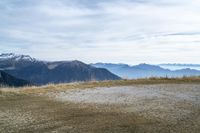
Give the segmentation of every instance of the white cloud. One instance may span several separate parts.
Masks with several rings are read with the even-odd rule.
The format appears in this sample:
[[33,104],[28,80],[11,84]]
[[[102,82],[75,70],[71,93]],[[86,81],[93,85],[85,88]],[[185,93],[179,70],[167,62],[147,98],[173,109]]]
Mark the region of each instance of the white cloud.
[[140,0],[136,1],[128,0],[96,0],[92,1],[86,0],[76,0],[72,1],[68,0],[59,0],[55,1],[43,0],[39,1],[13,0],[8,1],[2,0],[0,3],[0,20],[0,48],[4,52],[13,52],[29,54],[41,59],[60,60],[67,60],[78,59],[88,63],[93,62],[122,62],[132,64],[144,62],[151,63],[171,62],[190,63],[199,63],[200,39],[200,8],[199,10],[200,2],[196,0],[191,1],[185,0],[162,0],[158,1],[150,0]]

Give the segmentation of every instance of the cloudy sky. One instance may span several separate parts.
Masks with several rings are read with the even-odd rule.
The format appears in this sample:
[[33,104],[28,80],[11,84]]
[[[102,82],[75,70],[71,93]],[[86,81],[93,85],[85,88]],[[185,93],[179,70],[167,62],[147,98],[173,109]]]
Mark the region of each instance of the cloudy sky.
[[156,64],[161,63],[200,63],[200,0],[0,0],[0,53],[8,53],[28,54],[34,57],[45,60],[72,60],[77,59],[87,63],[102,62],[125,63],[131,64],[146,63]]

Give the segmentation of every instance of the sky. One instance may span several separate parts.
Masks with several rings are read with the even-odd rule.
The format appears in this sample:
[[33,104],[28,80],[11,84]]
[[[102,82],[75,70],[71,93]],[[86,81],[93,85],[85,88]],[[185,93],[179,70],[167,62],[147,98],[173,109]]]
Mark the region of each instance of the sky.
[[144,63],[156,64],[165,63],[187,63],[200,64],[200,0],[0,0],[0,53],[9,53],[26,54],[42,60],[79,60],[88,63],[103,62],[135,64]]

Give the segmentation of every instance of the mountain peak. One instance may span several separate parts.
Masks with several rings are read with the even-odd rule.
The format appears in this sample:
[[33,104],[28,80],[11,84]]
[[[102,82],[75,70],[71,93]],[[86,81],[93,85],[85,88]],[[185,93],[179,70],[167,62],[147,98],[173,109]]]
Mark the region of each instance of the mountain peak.
[[160,67],[158,66],[152,65],[150,64],[142,63],[135,66],[139,67],[143,67],[141,68],[146,67],[144,68],[149,67]]
[[17,60],[17,61],[21,60],[32,61],[30,62],[36,61],[36,59],[31,57],[28,55],[23,55],[12,53],[4,53],[0,54],[0,60],[6,60],[10,59]]

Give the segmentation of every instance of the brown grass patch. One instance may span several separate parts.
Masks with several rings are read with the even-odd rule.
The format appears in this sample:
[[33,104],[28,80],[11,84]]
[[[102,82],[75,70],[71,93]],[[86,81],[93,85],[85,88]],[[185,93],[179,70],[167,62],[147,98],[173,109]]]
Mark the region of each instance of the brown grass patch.
[[83,89],[87,88],[104,87],[123,86],[128,86],[140,84],[180,84],[185,84],[183,83],[192,84],[199,84],[200,82],[200,77],[192,77],[174,78],[167,78],[169,77],[162,78],[152,77],[150,78],[139,79],[129,80],[124,80],[106,81],[100,81],[82,82],[69,83],[55,84],[50,84],[42,86],[30,86],[18,88],[16,89],[12,88],[0,88],[0,93],[5,92],[14,92],[16,93],[21,92],[19,93],[43,94],[47,92],[53,91],[60,91],[70,89],[77,89],[75,88]]

